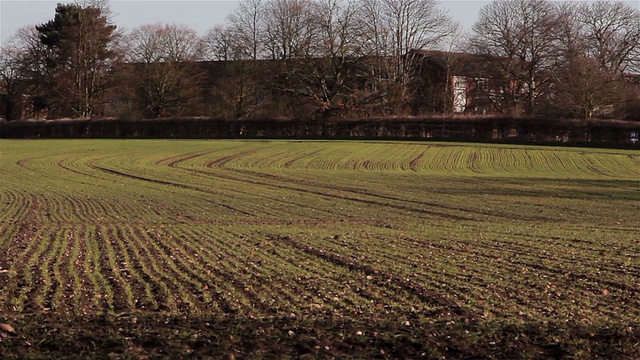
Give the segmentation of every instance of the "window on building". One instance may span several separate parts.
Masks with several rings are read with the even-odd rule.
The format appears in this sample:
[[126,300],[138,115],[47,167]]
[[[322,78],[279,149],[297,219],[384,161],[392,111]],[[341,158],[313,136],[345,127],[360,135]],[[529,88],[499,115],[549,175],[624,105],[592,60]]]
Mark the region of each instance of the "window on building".
[[487,93],[489,89],[489,79],[485,78],[477,78],[475,79],[476,83],[476,88],[480,91]]
[[461,76],[454,76],[454,88],[457,89],[466,89],[467,85],[467,82],[465,77]]

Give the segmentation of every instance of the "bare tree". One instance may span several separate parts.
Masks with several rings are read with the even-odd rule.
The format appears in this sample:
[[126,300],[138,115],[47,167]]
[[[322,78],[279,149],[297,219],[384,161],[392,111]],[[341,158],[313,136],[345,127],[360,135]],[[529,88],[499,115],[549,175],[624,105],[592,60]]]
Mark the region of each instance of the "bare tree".
[[413,79],[417,59],[415,50],[437,48],[449,37],[456,33],[458,27],[456,23],[451,20],[445,11],[439,8],[435,0],[364,0],[359,4],[360,22],[364,28],[361,34],[363,48],[367,50],[373,60],[372,69],[376,89],[385,95],[386,100],[392,103],[399,103],[393,111],[398,111],[397,106],[405,106],[412,98],[410,83]]
[[[222,106],[218,110],[217,116],[240,118],[252,117],[262,109],[262,106],[268,97],[271,83],[269,83],[270,75],[268,67],[265,63],[260,64],[253,60],[238,60],[226,62],[216,65],[224,68],[224,74],[219,77],[216,82],[211,95],[213,102],[221,103]],[[274,116],[271,112],[269,115]]]
[[235,11],[227,17],[228,29],[231,33],[237,45],[237,50],[242,50],[242,59],[251,59],[256,60],[263,56],[263,46],[265,31],[265,6],[263,0],[242,0],[239,4]]
[[[17,82],[14,84],[16,97],[20,91],[22,93],[23,99],[18,100],[15,96],[13,105],[23,105],[22,111],[24,116],[28,117],[36,115],[46,115],[41,112],[46,112],[50,104],[51,94],[57,89],[54,76],[55,68],[51,66],[50,62],[54,55],[54,50],[42,44],[39,33],[34,26],[26,26],[17,30],[10,40],[7,45],[15,53],[6,60],[14,62],[11,76],[17,76]],[[18,104],[17,101],[22,101],[22,104]],[[15,106],[13,110],[18,110]]]
[[181,114],[198,95],[195,86],[199,76],[197,69],[192,63],[203,59],[203,43],[195,31],[186,26],[171,24],[158,23],[151,25],[144,25],[133,30],[128,37],[129,59],[138,69],[141,73],[141,77],[134,80],[134,85],[142,95],[146,115],[156,117]]
[[219,61],[218,64],[212,66],[224,69],[224,73],[219,75],[216,84],[211,84],[212,94],[208,95],[220,101],[225,105],[217,108],[216,115],[227,117],[250,117],[265,98],[260,84],[264,82],[264,78],[272,75],[255,59],[257,48],[246,36],[253,31],[241,28],[241,24],[237,23],[232,25],[222,26],[217,26],[209,30],[204,39],[207,56],[207,60]]
[[260,83],[268,72],[257,63],[258,58],[266,57],[264,48],[266,31],[265,14],[265,6],[262,0],[242,0],[234,12],[227,17],[227,24],[223,26],[217,26],[210,30],[205,37],[205,41],[210,60],[229,61],[223,65],[226,73],[220,80],[214,90],[214,96],[223,101],[224,105],[220,111],[220,115],[239,118],[251,116],[264,100],[264,95]]
[[314,31],[315,40],[311,45],[308,53],[292,63],[290,69],[290,75],[296,82],[286,90],[298,96],[304,96],[311,99],[317,112],[325,119],[333,114],[347,111],[352,107],[357,105],[353,103],[354,98],[350,96],[355,90],[358,84],[358,78],[363,78],[366,73],[363,61],[365,57],[360,47],[359,30],[359,24],[356,17],[357,9],[354,2],[344,2],[337,0],[319,0],[310,10],[310,18],[317,27]]
[[35,93],[33,85],[36,85],[40,79],[38,76],[45,67],[44,64],[46,49],[40,41],[38,33],[34,26],[26,26],[16,31],[0,49],[0,88],[4,94],[5,112],[7,119],[11,120],[20,119],[27,109],[23,109],[23,101],[22,96],[29,96],[25,93]]
[[21,117],[21,90],[25,87],[27,79],[26,57],[28,56],[25,50],[17,45],[14,40],[10,40],[8,43],[0,48],[0,89],[3,90],[5,98],[4,97],[6,116],[8,120],[14,120]]
[[581,27],[581,34],[585,41],[586,55],[596,59],[602,68],[611,73],[640,72],[640,11],[620,2],[598,1],[585,3],[578,7],[576,17]]
[[612,116],[621,112],[627,98],[627,84],[622,72],[633,68],[634,59],[633,54],[638,46],[633,34],[634,25],[629,21],[637,12],[619,3],[565,3],[559,5],[560,20],[557,27],[558,35],[557,47],[558,57],[553,71],[554,77],[553,92],[547,101],[556,115],[588,118]]
[[288,60],[303,56],[309,53],[310,47],[314,37],[315,24],[313,22],[309,10],[313,5],[312,0],[272,0],[265,4],[264,11],[265,20],[264,39],[264,45],[266,50],[272,59],[283,60]]
[[[362,24],[361,39],[361,44],[363,51],[368,53],[375,58],[380,59],[389,55],[390,45],[390,36],[391,36],[389,24],[384,23],[382,18],[383,4],[380,0],[360,0],[358,3],[358,21]],[[380,67],[380,73],[382,70],[382,64],[378,64]]]
[[382,19],[391,33],[391,49],[390,53],[393,58],[396,75],[404,85],[408,82],[415,64],[410,54],[411,50],[437,47],[446,38],[455,32],[456,26],[443,10],[439,9],[435,0],[382,0]]
[[203,56],[205,60],[212,61],[226,61],[237,60],[242,57],[241,53],[245,50],[240,48],[234,33],[228,26],[219,25],[208,30],[203,39]]
[[374,48],[372,53],[381,57],[391,57],[394,75],[402,82],[407,82],[412,66],[412,59],[407,57],[411,50],[415,50],[438,47],[442,41],[456,32],[457,24],[450,19],[445,11],[438,8],[436,0],[362,0],[360,11],[365,29],[366,44]]
[[596,59],[578,55],[565,62],[555,71],[556,77],[554,84],[553,93],[549,100],[553,110],[556,115],[581,118],[602,117],[613,116],[618,108],[624,105],[624,82],[620,76],[602,70],[600,65]]
[[157,24],[143,25],[133,30],[128,37],[128,46],[130,50],[128,57],[129,61],[150,63],[159,62],[185,62],[201,60],[203,54],[201,41],[196,32],[187,26],[174,24],[156,23]]
[[535,113],[538,99],[544,95],[552,78],[550,72],[557,57],[557,29],[559,22],[558,10],[551,2],[544,0],[496,0],[481,9],[478,20],[472,27],[471,47],[477,53],[495,56],[495,66],[500,67],[504,73],[506,91],[512,96],[516,106],[522,97],[526,113],[531,114]]

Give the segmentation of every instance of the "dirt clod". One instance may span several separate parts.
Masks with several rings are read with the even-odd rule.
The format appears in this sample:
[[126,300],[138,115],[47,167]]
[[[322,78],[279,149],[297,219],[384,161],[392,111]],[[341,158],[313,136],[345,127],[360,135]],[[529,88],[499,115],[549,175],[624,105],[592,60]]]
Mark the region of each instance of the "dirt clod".
[[0,331],[11,334],[15,334],[16,332],[14,328],[11,325],[3,323],[0,323]]

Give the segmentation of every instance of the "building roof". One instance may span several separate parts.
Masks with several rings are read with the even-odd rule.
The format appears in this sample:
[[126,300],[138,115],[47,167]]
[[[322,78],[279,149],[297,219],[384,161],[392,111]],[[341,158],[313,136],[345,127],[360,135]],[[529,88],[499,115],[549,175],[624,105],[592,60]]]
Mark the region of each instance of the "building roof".
[[460,76],[486,78],[501,78],[500,69],[496,66],[496,62],[504,61],[504,59],[499,57],[485,54],[473,54],[458,52],[451,52],[432,50],[413,50],[414,54],[433,65],[443,69],[449,68],[452,75]]

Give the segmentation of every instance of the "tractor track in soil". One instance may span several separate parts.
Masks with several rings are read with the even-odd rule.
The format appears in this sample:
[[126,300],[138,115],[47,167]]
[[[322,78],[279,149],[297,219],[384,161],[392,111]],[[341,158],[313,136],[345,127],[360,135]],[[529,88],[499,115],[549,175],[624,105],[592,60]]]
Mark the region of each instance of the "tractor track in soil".
[[388,272],[374,268],[368,265],[361,264],[351,259],[346,259],[339,255],[330,253],[304,244],[287,235],[277,235],[265,233],[264,236],[273,241],[279,241],[330,263],[355,271],[361,272],[376,279],[375,282],[378,286],[383,287],[388,286],[389,280],[394,285],[406,292],[414,295],[423,301],[427,303],[436,305],[442,308],[442,314],[447,313],[452,313],[470,318],[477,316],[458,304],[444,299],[441,295],[414,282],[406,280]]

